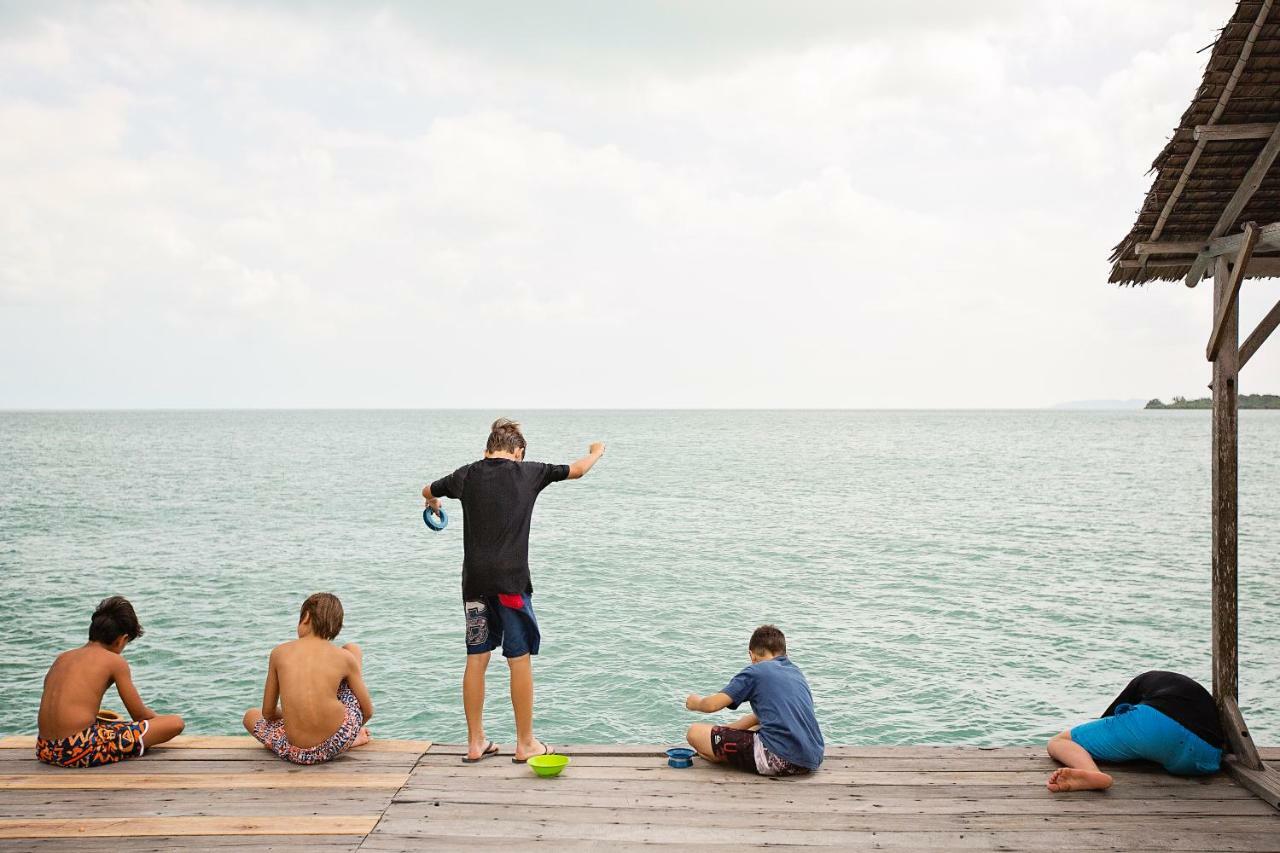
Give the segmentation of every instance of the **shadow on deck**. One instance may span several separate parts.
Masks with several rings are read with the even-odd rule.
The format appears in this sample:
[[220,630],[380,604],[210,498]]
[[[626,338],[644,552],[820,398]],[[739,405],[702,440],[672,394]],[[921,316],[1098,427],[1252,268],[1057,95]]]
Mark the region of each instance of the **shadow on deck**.
[[[478,849],[534,844],[552,849],[626,849],[665,845],[729,850],[751,845],[911,850],[1099,850],[1280,851],[1280,814],[1223,775],[1201,780],[1176,779],[1149,768],[1115,768],[1116,786],[1106,793],[1049,794],[1042,783],[1054,765],[1038,748],[834,747],[822,770],[807,778],[768,780],[696,762],[690,770],[667,768],[661,747],[589,746],[566,748],[574,762],[560,779],[537,779],[526,767],[510,764],[510,750],[477,766],[460,765],[462,748],[417,741],[378,741],[326,765],[301,769],[281,762],[248,738],[186,737],[139,760],[97,770],[73,771],[46,767],[34,761],[31,737],[0,739],[0,850],[158,851],[179,850],[347,850]],[[1280,760],[1280,747],[1263,755]]]

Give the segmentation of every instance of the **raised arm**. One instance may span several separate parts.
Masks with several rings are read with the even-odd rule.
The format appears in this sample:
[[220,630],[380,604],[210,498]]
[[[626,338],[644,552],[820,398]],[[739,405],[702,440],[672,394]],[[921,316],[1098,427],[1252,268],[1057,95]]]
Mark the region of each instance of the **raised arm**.
[[143,701],[132,680],[130,666],[121,656],[112,673],[118,694],[132,720],[137,721],[153,719],[156,715]]
[[605,450],[605,444],[602,442],[594,442],[589,446],[589,450],[587,455],[576,461],[571,464],[568,479],[572,480],[581,478],[590,470],[603,454]]

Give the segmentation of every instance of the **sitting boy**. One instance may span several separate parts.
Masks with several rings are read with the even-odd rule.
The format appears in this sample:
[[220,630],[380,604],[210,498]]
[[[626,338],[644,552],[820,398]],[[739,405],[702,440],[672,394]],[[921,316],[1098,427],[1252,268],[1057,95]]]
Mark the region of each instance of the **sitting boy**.
[[1189,677],[1171,672],[1152,671],[1136,676],[1099,718],[1077,726],[1054,737],[1048,744],[1049,756],[1067,766],[1053,772],[1046,783],[1050,791],[1102,790],[1112,786],[1113,778],[1098,768],[1095,759],[1111,762],[1123,762],[1142,759],[1160,763],[1168,772],[1178,775],[1207,775],[1219,770],[1224,740],[1216,704],[1210,693]]
[[818,768],[823,760],[824,741],[816,719],[811,691],[801,671],[788,659],[784,634],[773,625],[764,625],[755,630],[749,642],[750,665],[735,676],[721,692],[705,697],[694,694],[686,699],[687,710],[711,713],[727,708],[737,709],[742,702],[750,703],[754,711],[728,726],[693,724],[688,729],[687,740],[703,758],[713,762],[727,762],[741,769],[767,776],[787,776],[807,773]]
[[[130,601],[118,595],[103,599],[93,614],[87,644],[58,655],[45,677],[38,719],[37,757],[40,762],[65,767],[94,767],[142,756],[147,748],[163,743],[181,733],[185,724],[179,715],[157,715],[143,702],[132,681],[130,668],[122,655],[126,645],[144,634]],[[105,692],[113,683],[133,722],[98,720],[98,713]]]
[[362,676],[362,651],[354,642],[339,647],[330,642],[341,631],[344,613],[340,600],[330,593],[316,593],[307,598],[301,607],[296,640],[278,645],[271,653],[261,709],[254,708],[244,713],[243,726],[259,741],[283,760],[306,765],[329,761],[348,750],[365,744],[371,739],[364,725],[373,715],[373,706]]

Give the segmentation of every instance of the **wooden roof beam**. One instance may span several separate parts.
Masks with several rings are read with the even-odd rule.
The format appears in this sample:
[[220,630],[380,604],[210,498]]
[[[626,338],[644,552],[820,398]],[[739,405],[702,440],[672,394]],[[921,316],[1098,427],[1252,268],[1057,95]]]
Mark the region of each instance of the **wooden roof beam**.
[[[1244,234],[1242,233],[1216,238],[1210,241],[1207,248],[1201,253],[1210,259],[1221,255],[1238,253],[1244,241]],[[1258,247],[1263,247],[1280,249],[1280,222],[1276,222],[1258,229],[1257,236]]]
[[1255,223],[1250,222],[1245,225],[1242,244],[1230,273],[1206,350],[1206,358],[1210,361],[1216,361],[1230,314],[1236,306],[1241,285],[1244,279],[1246,269],[1257,241],[1258,229]]
[[1142,255],[1187,254],[1196,255],[1208,249],[1209,245],[1206,241],[1150,241],[1137,243],[1135,249],[1137,254]]
[[1217,125],[1197,125],[1194,131],[1194,139],[1206,142],[1263,139],[1271,137],[1276,128],[1276,123],[1253,123],[1249,124]]
[[[1245,206],[1257,191],[1280,152],[1280,122],[1275,128],[1223,211],[1217,223],[1209,235],[1211,239],[1222,236],[1240,215]],[[1193,265],[1186,279],[1187,286],[1194,287],[1203,276],[1207,268],[1209,258],[1202,253]]]
[[1280,324],[1280,302],[1277,302],[1240,347],[1239,354],[1238,370],[1242,369],[1249,360],[1253,356],[1268,337]]

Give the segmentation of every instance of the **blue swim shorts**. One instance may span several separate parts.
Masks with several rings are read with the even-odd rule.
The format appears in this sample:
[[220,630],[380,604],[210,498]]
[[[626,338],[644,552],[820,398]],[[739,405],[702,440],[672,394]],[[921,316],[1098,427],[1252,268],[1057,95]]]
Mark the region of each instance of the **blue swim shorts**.
[[1111,762],[1123,762],[1142,759],[1160,763],[1168,772],[1178,775],[1202,775],[1217,772],[1220,767],[1222,752],[1171,718],[1151,706],[1120,704],[1114,716],[1100,718],[1077,726],[1070,730],[1071,739],[1082,746],[1094,759]]
[[504,657],[513,658],[529,654],[538,655],[540,643],[540,632],[533,609],[530,595],[522,595],[520,608],[514,608],[501,603],[497,596],[464,601],[466,621],[466,645],[468,654],[481,654],[502,647]]

